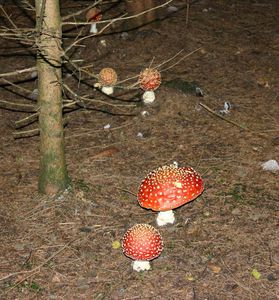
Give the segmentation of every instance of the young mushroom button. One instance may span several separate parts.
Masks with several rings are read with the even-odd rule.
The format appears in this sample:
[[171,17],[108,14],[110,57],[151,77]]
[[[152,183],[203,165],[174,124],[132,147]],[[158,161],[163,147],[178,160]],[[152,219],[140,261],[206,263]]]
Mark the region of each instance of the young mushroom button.
[[159,213],[156,220],[158,225],[161,226],[168,224],[174,224],[175,218],[172,210],[181,206],[197,198],[204,190],[203,182],[201,177],[192,167],[179,167],[174,164],[169,166],[163,166],[152,172],[143,180],[140,186],[138,194],[138,201],[141,206],[147,209],[151,209],[154,211],[159,211]]
[[160,86],[161,82],[161,75],[159,71],[155,69],[150,68],[146,68],[140,73],[139,77],[139,81],[140,87],[144,92],[143,97],[143,101],[145,104],[149,104],[155,101],[155,95],[154,91]]
[[146,224],[136,224],[127,231],[124,236],[122,241],[122,245],[123,253],[135,261],[132,262],[133,270],[138,271],[150,270],[150,265],[149,261],[154,259],[158,257],[161,253],[163,249],[163,242],[160,234],[153,226]]
[[114,90],[114,86],[117,82],[117,74],[115,70],[111,68],[104,68],[100,71],[99,76],[99,83],[101,86],[101,88],[102,92],[108,95],[110,95],[112,94]]

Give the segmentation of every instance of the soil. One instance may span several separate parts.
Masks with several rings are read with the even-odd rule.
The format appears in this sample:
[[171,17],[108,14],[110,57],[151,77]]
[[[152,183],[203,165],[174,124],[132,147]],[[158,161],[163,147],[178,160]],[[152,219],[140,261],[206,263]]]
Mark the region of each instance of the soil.
[[[114,67],[117,71],[120,82],[112,97],[107,97],[92,87],[97,80],[83,77],[67,63],[64,72],[64,83],[81,96],[86,96],[94,100],[66,112],[65,143],[68,169],[73,187],[58,197],[47,197],[37,193],[39,166],[39,136],[14,139],[16,133],[37,128],[37,121],[23,128],[15,129],[15,122],[27,117],[30,113],[1,109],[0,181],[1,185],[0,242],[0,283],[1,299],[182,299],[279,299],[279,198],[278,171],[265,171],[261,164],[271,159],[279,161],[279,60],[278,0],[260,1],[214,1],[200,0],[190,5],[188,17],[185,1],[173,1],[172,7],[161,9],[161,19],[138,29],[122,33],[123,23],[115,23],[101,35],[85,40],[70,53],[72,59],[85,61],[75,63],[96,74],[104,67]],[[172,225],[158,227],[155,222],[156,212],[141,208],[137,201],[137,193],[140,183],[150,171],[175,161],[181,166],[191,166],[201,174],[205,185],[204,193],[193,201],[175,210],[176,222]],[[131,259],[123,255],[120,243],[125,232],[136,223],[149,223],[159,230],[165,243],[163,253],[151,262],[152,270],[143,272],[132,271]],[[34,49],[28,52],[28,45],[1,39],[1,73],[32,67],[35,63]],[[21,89],[1,81],[1,100],[31,105],[35,101],[23,97],[36,88],[36,79],[26,73],[5,79],[18,83]],[[133,89],[122,89],[136,83],[136,77],[142,69],[150,66],[157,67],[162,71],[162,84],[155,92],[156,98],[153,104],[145,105],[141,101],[142,92],[136,84]],[[19,27],[30,27],[32,20],[14,4],[5,4],[5,9]],[[91,1],[61,1],[62,15],[68,15]],[[65,32],[64,49],[71,44],[80,28],[74,28],[68,25]],[[121,15],[125,9],[122,2],[105,11],[105,19]],[[230,104],[227,113],[223,111],[225,101]],[[87,35],[89,28],[84,28],[80,35]],[[64,99],[74,98],[65,91]],[[2,15],[1,24],[7,23]]]

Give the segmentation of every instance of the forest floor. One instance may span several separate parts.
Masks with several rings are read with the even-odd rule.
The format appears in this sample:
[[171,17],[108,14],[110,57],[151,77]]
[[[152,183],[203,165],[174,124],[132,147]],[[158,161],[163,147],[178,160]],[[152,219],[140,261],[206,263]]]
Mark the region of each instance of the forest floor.
[[[67,164],[73,187],[57,199],[37,194],[39,167],[39,136],[14,139],[14,133],[38,127],[37,121],[25,128],[15,129],[15,122],[31,114],[0,109],[0,195],[1,199],[0,230],[0,299],[130,299],[211,299],[279,299],[279,171],[264,171],[262,164],[271,159],[279,161],[279,29],[278,25],[279,5],[278,0],[262,1],[214,1],[200,0],[191,5],[187,24],[185,1],[174,1],[171,8],[160,10],[164,18],[141,28],[122,33],[118,22],[99,36],[85,40],[72,54],[72,58],[85,60],[79,66],[91,65],[90,70],[96,74],[104,67],[115,67],[121,80],[137,76],[143,68],[159,66],[162,73],[162,84],[156,92],[156,101],[150,105],[142,105],[140,89],[128,90],[117,88],[111,99],[93,88],[94,79],[78,81],[79,75],[70,68],[64,69],[64,82],[79,95],[85,95],[98,100],[66,113],[65,142]],[[155,212],[141,208],[137,201],[137,193],[140,183],[150,171],[176,161],[181,166],[191,166],[201,174],[205,187],[203,194],[195,200],[175,210],[176,224],[158,228],[155,222]],[[160,257],[152,261],[152,270],[143,272],[132,271],[131,260],[123,254],[119,243],[127,229],[137,223],[147,223],[157,227],[164,241],[164,249]],[[35,66],[34,52],[28,53],[26,46],[3,40],[0,47],[1,73]],[[36,88],[36,79],[28,74],[15,77],[24,91],[1,81],[0,99],[12,102],[33,103],[21,97]],[[5,7],[18,26],[29,27],[32,21],[12,4]],[[61,1],[62,14],[66,15],[90,1]],[[106,11],[105,20],[123,12],[123,4]],[[70,45],[79,29],[65,32],[64,47]],[[200,49],[179,62],[182,55]],[[224,114],[224,102],[230,103],[230,109]],[[196,86],[203,90],[203,96],[196,94]],[[184,48],[183,54],[174,55]],[[127,83],[136,83],[135,78]],[[86,27],[82,33],[87,34]]]

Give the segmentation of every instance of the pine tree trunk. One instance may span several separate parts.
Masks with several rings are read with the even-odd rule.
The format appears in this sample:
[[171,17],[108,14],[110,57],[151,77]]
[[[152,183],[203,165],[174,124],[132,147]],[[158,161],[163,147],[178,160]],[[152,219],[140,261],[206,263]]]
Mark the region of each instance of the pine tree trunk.
[[61,29],[61,22],[59,0],[36,0],[36,11],[38,36],[37,43],[38,50],[37,55],[37,59],[38,81],[39,97],[38,101],[39,105],[40,150],[40,164],[39,191],[45,194],[52,195],[64,190],[69,186],[70,182],[67,171],[64,147],[64,137],[62,113],[62,91],[61,84],[62,80],[61,67],[61,54],[62,56],[61,43],[62,38]]
[[[138,14],[155,7],[156,5],[156,1],[154,0],[126,0],[126,9],[129,16]],[[127,29],[136,28],[140,27],[153,21],[156,20],[157,16],[157,11],[155,10],[151,10],[153,11],[147,12],[147,13],[131,19],[129,19],[126,25]]]

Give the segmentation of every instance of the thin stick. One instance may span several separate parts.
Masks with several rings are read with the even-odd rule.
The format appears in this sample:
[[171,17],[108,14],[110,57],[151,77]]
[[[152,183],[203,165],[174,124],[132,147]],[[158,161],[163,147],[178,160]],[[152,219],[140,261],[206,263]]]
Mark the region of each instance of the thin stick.
[[14,276],[22,274],[26,274],[33,273],[38,270],[50,261],[67,247],[72,243],[77,240],[77,237],[66,244],[57,251],[47,259],[41,263],[41,264],[34,268],[30,270],[26,271],[21,271],[9,274],[1,278],[0,277],[0,281],[2,281]]
[[31,94],[32,92],[32,91],[23,87],[19,86],[19,85],[12,82],[4,78],[2,78],[3,81],[7,83],[7,84],[12,86],[18,89],[23,91],[24,92],[28,94]]
[[62,21],[64,21],[72,17],[73,17],[77,16],[90,9],[96,6],[101,2],[103,1],[100,0],[96,2],[92,5],[88,6],[87,7],[80,10],[76,12],[66,16],[63,16],[62,19],[61,17]]
[[5,16],[9,21],[15,29],[19,29],[18,28],[12,20],[8,15],[2,5],[0,5],[0,7],[3,12]]
[[[114,22],[131,19],[145,14],[149,12],[163,7],[167,5],[173,1],[174,0],[170,0],[160,5],[159,5],[150,9],[144,11],[135,15],[130,16],[126,17],[122,17],[101,21],[95,22],[98,23],[107,23]],[[91,23],[85,22],[63,22],[62,25],[87,25]]]
[[16,128],[19,128],[27,125],[35,121],[38,117],[39,113],[37,112],[29,116],[24,118],[17,121],[15,121],[15,124]]
[[228,119],[217,113],[206,105],[200,102],[199,105],[205,109],[209,112],[225,121],[238,127],[244,130],[250,131],[254,131],[245,126],[237,123]]
[[2,100],[0,98],[0,108],[2,105],[2,107],[7,109],[14,110],[30,112],[36,112],[37,110],[38,109],[34,106],[36,105],[26,104],[21,104],[13,102]]
[[34,129],[25,131],[15,132],[14,131],[13,135],[15,139],[20,138],[33,137],[31,136],[39,135],[40,131],[38,128],[36,128]]
[[176,65],[180,63],[180,62],[193,54],[198,51],[202,49],[202,47],[198,48],[189,53],[185,55],[173,64],[170,66],[166,68],[161,70],[162,72],[168,70],[172,68]]
[[186,29],[188,27],[189,13],[190,5],[189,0],[187,0],[186,8],[187,6],[186,13]]
[[25,73],[29,73],[37,70],[37,68],[35,67],[29,67],[31,68],[20,69],[22,70],[17,70],[12,72],[4,73],[0,74],[0,78],[3,77],[7,77],[21,74]]

